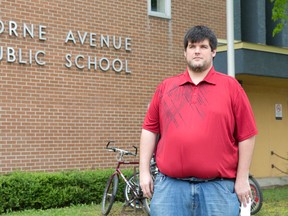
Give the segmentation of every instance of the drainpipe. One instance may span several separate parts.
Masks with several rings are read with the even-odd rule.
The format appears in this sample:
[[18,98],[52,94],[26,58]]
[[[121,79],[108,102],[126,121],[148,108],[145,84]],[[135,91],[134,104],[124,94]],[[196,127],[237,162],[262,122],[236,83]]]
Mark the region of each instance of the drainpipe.
[[235,0],[226,0],[226,14],[227,32],[227,63],[228,75],[234,77],[235,77],[235,66],[234,47],[234,6],[233,1]]

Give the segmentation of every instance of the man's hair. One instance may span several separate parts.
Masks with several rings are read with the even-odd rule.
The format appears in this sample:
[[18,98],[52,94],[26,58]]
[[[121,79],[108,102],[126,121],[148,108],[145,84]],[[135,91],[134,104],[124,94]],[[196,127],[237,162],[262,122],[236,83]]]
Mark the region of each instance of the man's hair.
[[189,42],[192,43],[201,42],[207,39],[209,40],[209,44],[211,48],[211,51],[214,51],[217,47],[217,38],[213,31],[207,27],[205,26],[197,25],[199,26],[195,26],[188,30],[185,36],[184,37],[184,49],[186,50],[187,47]]

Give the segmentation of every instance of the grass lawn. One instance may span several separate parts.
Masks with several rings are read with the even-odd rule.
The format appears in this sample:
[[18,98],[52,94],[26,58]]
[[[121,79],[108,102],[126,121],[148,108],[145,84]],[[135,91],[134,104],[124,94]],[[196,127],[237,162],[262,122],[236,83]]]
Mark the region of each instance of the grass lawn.
[[288,215],[288,185],[286,185],[286,186],[274,188],[267,189],[263,190],[263,194],[264,200],[263,205],[259,213],[255,214],[258,216],[284,216]]
[[[260,211],[255,216],[284,216],[288,215],[288,184],[287,186],[265,189],[263,191],[264,200],[263,205]],[[58,209],[40,210],[30,210],[19,212],[12,212],[1,215],[6,216],[93,216],[101,216],[101,205],[82,205],[80,206],[73,206],[65,208]],[[112,208],[111,212],[108,216],[118,216],[123,215],[127,216],[130,215],[146,215],[139,212],[135,214],[133,210],[128,208],[122,209],[123,203],[116,203]]]

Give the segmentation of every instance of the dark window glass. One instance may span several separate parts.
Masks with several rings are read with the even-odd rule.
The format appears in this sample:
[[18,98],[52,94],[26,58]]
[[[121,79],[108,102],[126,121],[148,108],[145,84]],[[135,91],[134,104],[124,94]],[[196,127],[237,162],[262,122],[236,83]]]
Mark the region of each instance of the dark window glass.
[[151,11],[157,11],[157,0],[151,0]]

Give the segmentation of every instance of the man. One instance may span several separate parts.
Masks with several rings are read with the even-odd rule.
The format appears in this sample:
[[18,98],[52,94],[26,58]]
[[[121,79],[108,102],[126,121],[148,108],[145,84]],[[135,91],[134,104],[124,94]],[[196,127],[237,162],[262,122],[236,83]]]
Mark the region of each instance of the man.
[[[252,196],[248,179],[255,139],[257,132],[254,118],[250,104],[246,95],[240,84],[233,78],[215,71],[213,64],[213,59],[216,55],[217,39],[212,30],[204,26],[195,26],[188,31],[184,38],[184,56],[187,62],[187,68],[185,72],[176,76],[165,79],[157,88],[144,120],[140,143],[140,184],[145,196],[152,198],[151,205],[151,216],[158,216],[183,216],[187,215],[228,216],[239,215],[239,203],[246,205]],[[156,161],[160,172],[156,178],[154,185],[149,170],[149,163],[154,151],[156,156]],[[156,134],[160,134],[160,139],[156,146]]]

